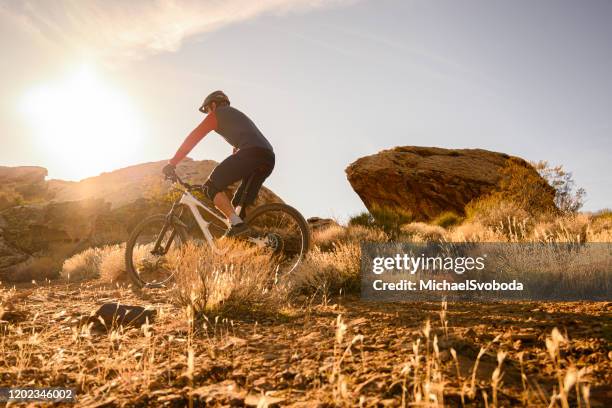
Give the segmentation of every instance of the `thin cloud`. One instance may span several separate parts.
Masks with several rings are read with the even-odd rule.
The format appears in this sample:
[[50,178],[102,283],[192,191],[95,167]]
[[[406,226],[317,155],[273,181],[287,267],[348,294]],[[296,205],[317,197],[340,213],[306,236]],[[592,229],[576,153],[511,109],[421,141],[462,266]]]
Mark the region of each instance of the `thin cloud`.
[[55,45],[80,53],[103,59],[120,60],[139,59],[156,53],[177,51],[186,40],[197,35],[215,30],[226,25],[243,21],[265,14],[282,14],[338,5],[352,0],[156,0],[135,0],[131,1],[111,0],[59,0],[55,1],[34,0],[22,2],[8,2],[0,5],[1,13],[22,23],[27,29]]

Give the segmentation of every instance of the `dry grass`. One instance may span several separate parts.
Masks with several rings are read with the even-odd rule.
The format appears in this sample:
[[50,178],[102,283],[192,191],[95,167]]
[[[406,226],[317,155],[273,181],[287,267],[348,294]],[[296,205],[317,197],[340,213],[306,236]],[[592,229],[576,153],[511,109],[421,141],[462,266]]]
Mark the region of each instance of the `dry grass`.
[[433,220],[432,219],[432,224],[445,228],[448,228],[459,224],[463,221],[463,217],[462,217],[455,213],[451,211],[447,211],[442,213]]
[[[267,255],[250,251],[237,243],[228,243],[233,257],[215,254],[206,246],[190,244],[168,255],[169,265],[178,272],[175,291],[149,294],[144,299],[121,287],[97,288],[92,281],[64,289],[38,288],[18,300],[19,291],[1,289],[0,320],[4,321],[0,331],[0,377],[11,383],[76,387],[82,406],[105,403],[109,406],[218,405],[243,404],[257,406],[312,401],[328,406],[473,406],[586,407],[604,402],[611,365],[602,326],[606,305],[538,303],[460,304],[369,304],[334,295],[359,289],[360,241],[388,241],[387,233],[363,226],[333,227],[315,233],[313,251],[299,269],[275,286],[273,267]],[[591,215],[543,220],[535,224],[509,219],[506,225],[485,225],[473,220],[447,229],[419,223],[403,225],[403,237],[418,242],[425,240],[495,242],[572,242],[609,236],[608,224]],[[100,334],[91,326],[78,326],[79,316],[88,313],[94,303],[113,299],[128,303],[153,302],[159,314],[155,322],[140,328],[114,327]],[[87,250],[65,261],[61,275],[73,279],[100,276],[103,282],[114,282],[123,275],[123,246]],[[321,303],[289,307],[298,294],[320,295]],[[516,267],[534,258],[525,252],[512,254]],[[582,267],[565,263],[568,270]]]
[[89,248],[65,260],[61,269],[60,276],[67,280],[74,281],[78,281],[87,279],[100,278],[105,282],[117,282],[126,280],[125,269],[125,260],[124,255],[125,249],[125,245],[112,245],[103,247]]
[[361,249],[359,243],[350,241],[336,243],[332,251],[323,251],[316,246],[306,259],[289,278],[290,289],[295,292],[321,295],[325,298],[337,294],[341,291],[345,292],[354,292],[360,288],[360,265]]
[[446,233],[445,229],[443,227],[436,225],[432,225],[420,222],[415,222],[403,225],[401,228],[402,235],[400,237],[401,240],[405,240],[413,242],[422,242],[433,241],[435,242],[443,240]]
[[353,225],[346,227],[336,225],[313,232],[313,248],[304,262],[286,279],[288,292],[322,296],[325,300],[329,295],[357,291],[360,285],[360,270],[361,242],[384,242],[388,240],[388,234],[377,228],[365,227],[361,225]]
[[89,248],[73,256],[64,261],[60,275],[67,280],[76,281],[93,278],[99,276],[99,265],[101,258],[101,248]]
[[[26,290],[0,289],[0,318],[4,321],[0,335],[0,377],[9,384],[29,384],[33,386],[66,386],[76,388],[80,406],[187,406],[268,405],[310,401],[325,406],[473,406],[586,407],[604,404],[611,367],[604,338],[595,330],[605,321],[606,305],[593,304],[511,303],[489,304],[370,304],[348,299],[341,304],[315,305],[271,318],[266,314],[258,321],[242,317],[240,312],[225,309],[225,318],[206,313],[204,320],[197,320],[190,302],[186,308],[160,293],[148,297],[158,311],[156,320],[140,328],[113,327],[99,332],[93,325],[79,326],[80,316],[89,312],[98,302],[116,299],[128,304],[144,302],[129,290],[83,283],[36,287]],[[179,265],[198,267],[199,262],[190,261],[199,248],[191,248]],[[574,327],[567,335],[561,327]],[[473,311],[476,306],[481,311],[475,317]],[[579,324],[568,323],[580,318]]]
[[449,230],[445,235],[445,240],[449,242],[507,242],[509,238],[499,233],[496,229],[485,226],[476,221],[477,222],[467,222]]
[[109,282],[118,282],[127,281],[127,278],[125,270],[125,245],[120,245],[107,246],[103,248],[99,265],[99,275],[102,281]]
[[[525,369],[525,351],[521,349],[520,342],[508,349],[502,338],[512,338],[506,334],[499,334],[481,346],[473,360],[466,360],[453,346],[465,347],[452,331],[449,336],[446,318],[447,304],[443,301],[440,315],[442,327],[435,329],[430,320],[426,320],[423,326],[408,342],[404,358],[391,367],[390,377],[391,387],[397,386],[397,401],[400,406],[440,407],[447,406],[526,406],[559,407],[581,406],[590,407],[590,388],[592,368],[587,365],[578,368],[573,360],[565,358],[571,342],[555,327],[545,339],[546,352],[539,355],[543,363],[552,366],[551,374],[557,382],[557,387],[538,383],[538,379],[530,378]],[[359,394],[374,380],[385,378],[388,374],[381,373],[360,384],[353,378],[359,375],[359,371],[349,371],[342,366],[347,359],[364,359],[363,346],[367,341],[361,333],[347,339],[348,326],[339,314],[335,324],[336,331],[333,355],[333,361],[327,369],[334,406],[351,406],[357,401],[364,402],[365,398]],[[516,367],[520,366],[520,389],[516,378],[508,380],[509,386],[504,383],[505,369],[508,365],[516,373]],[[483,358],[487,358],[490,367],[488,377],[484,379],[481,371]],[[459,367],[467,361],[471,363],[471,367]]]
[[371,228],[358,225],[352,225],[348,227],[344,227],[339,225],[336,225],[325,228],[313,232],[313,245],[323,251],[333,250],[336,244],[341,243],[348,243],[373,242],[379,242],[388,240],[388,235],[383,231],[377,228]]
[[522,220],[529,219],[530,215],[527,211],[517,204],[511,201],[501,200],[494,196],[489,196],[482,199],[469,203],[466,207],[467,220],[477,222],[487,227],[496,227],[510,219]]
[[282,289],[278,286],[272,291],[275,278],[274,264],[267,254],[239,242],[225,242],[223,247],[229,251],[229,256],[213,252],[208,245],[199,245],[191,243],[170,254],[169,263],[171,268],[176,271],[176,299],[182,304],[191,307],[197,312],[208,312],[228,307],[255,308],[273,303],[281,298]]

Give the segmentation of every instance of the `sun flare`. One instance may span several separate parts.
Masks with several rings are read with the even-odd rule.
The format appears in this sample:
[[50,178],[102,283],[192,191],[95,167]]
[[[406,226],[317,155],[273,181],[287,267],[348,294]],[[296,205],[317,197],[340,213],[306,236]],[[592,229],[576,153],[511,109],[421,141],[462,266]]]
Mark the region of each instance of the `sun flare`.
[[142,138],[142,126],[138,113],[129,97],[114,86],[106,81],[91,67],[83,67],[72,74],[50,83],[38,86],[28,91],[23,98],[22,108],[26,121],[32,130],[35,144],[44,150],[52,175],[70,179],[77,179],[98,174],[129,163],[129,157],[137,148]]

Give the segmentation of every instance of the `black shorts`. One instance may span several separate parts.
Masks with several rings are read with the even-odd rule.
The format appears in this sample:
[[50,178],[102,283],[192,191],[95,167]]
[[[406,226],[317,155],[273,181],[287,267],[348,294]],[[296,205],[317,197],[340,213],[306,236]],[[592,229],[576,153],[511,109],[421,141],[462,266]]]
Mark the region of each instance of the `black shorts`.
[[273,152],[267,149],[254,147],[240,150],[228,157],[216,166],[211,173],[208,180],[204,185],[208,196],[212,200],[217,193],[225,190],[232,184],[240,180],[241,182],[232,199],[232,205],[236,206],[242,201],[248,179],[253,175],[253,179],[248,187],[247,194],[244,198],[244,207],[254,203],[258,193],[265,180],[271,173],[275,164],[275,156]]

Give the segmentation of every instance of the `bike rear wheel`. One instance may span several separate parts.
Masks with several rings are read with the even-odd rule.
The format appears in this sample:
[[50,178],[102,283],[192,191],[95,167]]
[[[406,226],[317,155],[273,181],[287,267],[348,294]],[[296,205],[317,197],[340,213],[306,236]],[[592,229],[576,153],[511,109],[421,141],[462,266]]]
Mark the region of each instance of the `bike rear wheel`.
[[175,251],[187,242],[188,236],[185,228],[175,222],[169,221],[167,215],[161,214],[148,217],[136,226],[126,244],[125,261],[127,274],[134,285],[140,288],[156,288],[165,287],[173,281],[174,273],[169,262]]
[[247,215],[245,220],[251,231],[249,240],[271,252],[271,258],[277,276],[287,275],[293,271],[305,257],[310,248],[311,239],[309,226],[303,216],[294,208],[288,205],[280,203],[273,203],[260,206]]

